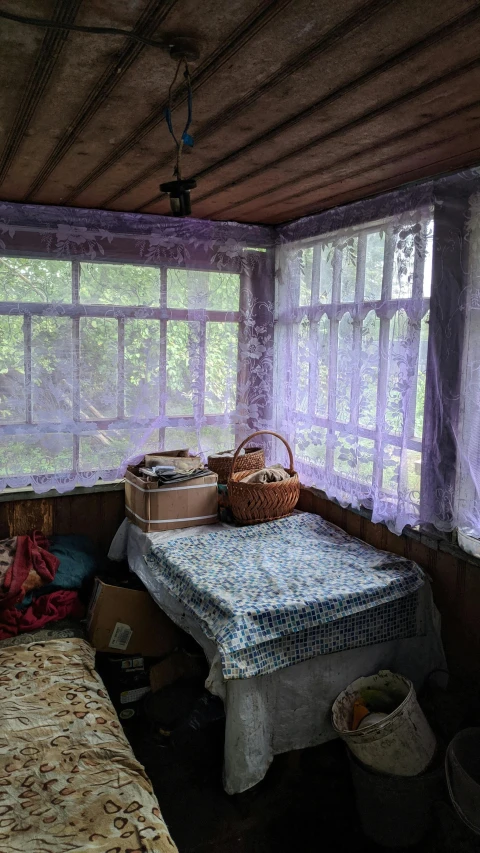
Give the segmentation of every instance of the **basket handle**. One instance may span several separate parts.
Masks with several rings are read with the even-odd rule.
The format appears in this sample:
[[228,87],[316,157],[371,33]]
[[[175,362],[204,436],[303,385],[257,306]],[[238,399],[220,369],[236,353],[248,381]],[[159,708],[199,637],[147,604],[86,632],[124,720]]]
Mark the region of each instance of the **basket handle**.
[[271,435],[279,439],[284,443],[289,455],[289,460],[290,470],[294,471],[294,463],[292,451],[287,441],[279,434],[275,432],[267,430],[261,430],[256,432],[255,432],[242,441],[236,450],[233,459],[229,479],[230,479],[235,470],[235,465],[239,454],[241,450],[249,441],[257,436],[264,434]]

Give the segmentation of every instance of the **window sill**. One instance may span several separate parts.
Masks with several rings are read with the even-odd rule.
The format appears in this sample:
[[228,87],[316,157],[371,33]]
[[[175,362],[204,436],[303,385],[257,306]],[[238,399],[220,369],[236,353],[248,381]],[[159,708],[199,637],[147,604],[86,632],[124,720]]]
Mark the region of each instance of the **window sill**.
[[31,487],[17,488],[8,488],[0,492],[0,503],[5,502],[36,499],[56,498],[105,492],[120,491],[124,491],[124,480],[121,479],[113,481],[100,481],[94,485],[85,487],[78,486],[69,491],[61,493],[54,489],[41,493],[35,492]]

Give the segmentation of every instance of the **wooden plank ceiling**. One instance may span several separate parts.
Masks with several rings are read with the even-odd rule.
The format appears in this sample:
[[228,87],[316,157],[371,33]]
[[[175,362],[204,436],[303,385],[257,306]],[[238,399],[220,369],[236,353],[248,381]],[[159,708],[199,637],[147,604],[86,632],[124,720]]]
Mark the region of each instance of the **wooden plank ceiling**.
[[[191,67],[194,92],[194,150],[185,156],[184,175],[197,177],[198,188],[191,193],[194,217],[265,223],[280,223],[418,179],[480,162],[480,1],[465,0],[175,0],[2,0],[1,10],[74,24],[131,29],[156,40],[174,33],[195,35],[201,42],[201,59]],[[175,65],[168,52],[123,38],[50,30],[0,19],[0,198],[5,200],[169,214],[168,199],[159,192],[159,183],[171,179],[175,152],[163,117]],[[177,127],[185,121],[185,93],[179,85],[173,121]]]

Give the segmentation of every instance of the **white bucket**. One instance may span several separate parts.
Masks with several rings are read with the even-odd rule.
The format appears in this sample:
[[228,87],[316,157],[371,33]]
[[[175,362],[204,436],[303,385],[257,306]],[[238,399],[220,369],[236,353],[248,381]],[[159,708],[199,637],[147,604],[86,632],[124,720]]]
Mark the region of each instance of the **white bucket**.
[[[386,671],[380,671],[377,675],[359,678],[337,697],[332,707],[332,721],[334,729],[345,742],[354,755],[366,766],[378,772],[401,776],[416,776],[425,770],[433,758],[436,747],[435,737],[417,701],[415,690],[411,682],[403,676]],[[396,695],[401,699],[397,708],[380,721],[356,731],[351,730],[354,702],[360,698],[360,691],[365,687],[381,689]]]

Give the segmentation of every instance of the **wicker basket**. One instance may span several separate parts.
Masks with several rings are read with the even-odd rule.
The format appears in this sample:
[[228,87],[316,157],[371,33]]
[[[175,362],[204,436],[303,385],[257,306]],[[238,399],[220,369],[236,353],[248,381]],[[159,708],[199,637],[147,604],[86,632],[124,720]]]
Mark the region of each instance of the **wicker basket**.
[[[245,455],[238,456],[235,466],[235,471],[253,471],[262,469],[265,465],[264,449],[259,446],[251,446],[245,448]],[[227,484],[232,468],[232,461],[231,457],[216,457],[208,456],[208,468],[218,475],[218,484]]]
[[[228,482],[228,494],[233,515],[237,522],[245,525],[261,523],[285,517],[291,513],[299,500],[300,492],[300,487],[298,475],[294,470],[293,456],[290,446],[282,436],[273,432],[263,430],[253,434],[238,446],[231,465],[231,472]],[[289,466],[287,470],[290,475],[289,479],[278,482],[268,483],[243,483],[243,478],[250,472],[246,471],[235,472],[235,466],[239,452],[247,441],[261,434],[273,435],[283,441],[289,453]]]

